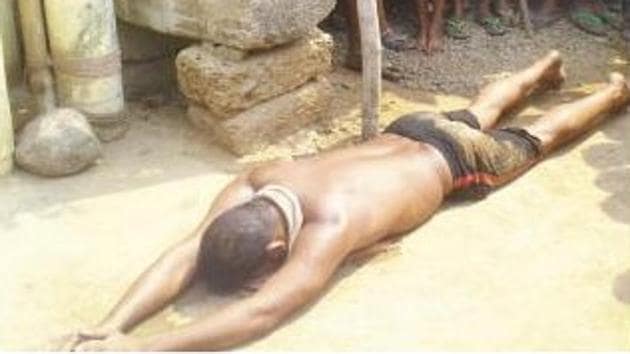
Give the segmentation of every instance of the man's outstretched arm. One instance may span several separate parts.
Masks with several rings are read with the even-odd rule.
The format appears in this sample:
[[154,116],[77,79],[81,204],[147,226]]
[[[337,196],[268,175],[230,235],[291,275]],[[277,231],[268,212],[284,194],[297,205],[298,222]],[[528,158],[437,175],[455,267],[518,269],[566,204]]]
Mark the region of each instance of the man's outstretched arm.
[[202,233],[218,214],[250,198],[253,191],[247,180],[247,175],[243,175],[232,182],[219,194],[203,221],[190,236],[163,253],[161,257],[156,261],[137,279],[110,313],[96,328],[81,331],[73,336],[66,344],[64,349],[69,350],[82,341],[92,339],[103,339],[118,332],[125,333],[150,316],[160,310],[170,302],[188,286],[196,270],[197,251]]
[[298,243],[286,264],[264,284],[258,292],[248,298],[224,308],[216,313],[183,328],[151,337],[138,339],[128,337],[114,338],[110,341],[86,343],[78,348],[84,350],[124,350],[128,349],[144,351],[167,350],[171,351],[192,350],[218,350],[236,346],[269,333],[287,318],[320,295],[335,270],[347,254],[348,248],[340,234],[340,228],[336,226],[316,224],[305,226],[297,239],[307,242]]
[[215,200],[207,215],[190,237],[177,244],[168,250],[139,277],[103,322],[108,326],[115,328],[123,333],[130,330],[145,319],[160,310],[172,300],[188,286],[195,272],[198,248],[203,232],[217,215],[251,197],[253,190],[247,182],[247,178],[245,175],[236,179],[223,190]]

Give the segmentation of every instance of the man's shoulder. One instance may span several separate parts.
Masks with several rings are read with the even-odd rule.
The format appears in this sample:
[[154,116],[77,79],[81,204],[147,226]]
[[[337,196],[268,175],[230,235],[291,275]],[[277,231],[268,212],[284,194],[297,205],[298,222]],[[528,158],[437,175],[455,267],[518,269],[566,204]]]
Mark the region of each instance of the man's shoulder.
[[250,177],[254,178],[268,175],[271,173],[277,173],[283,169],[295,163],[294,161],[285,159],[277,159],[263,162],[258,162],[254,164],[249,165],[246,172]]

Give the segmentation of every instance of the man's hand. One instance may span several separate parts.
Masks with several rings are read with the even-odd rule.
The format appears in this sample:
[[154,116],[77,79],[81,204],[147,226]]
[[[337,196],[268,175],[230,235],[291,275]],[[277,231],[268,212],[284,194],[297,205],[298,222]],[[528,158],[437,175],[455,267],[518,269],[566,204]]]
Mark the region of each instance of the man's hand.
[[56,349],[63,351],[70,351],[75,350],[77,346],[87,341],[103,340],[107,339],[111,337],[122,335],[122,333],[116,329],[105,327],[96,327],[94,328],[86,329],[73,332],[63,338],[63,344]]
[[121,352],[122,351],[144,351],[143,343],[140,339],[119,333],[108,336],[104,339],[88,340],[83,342],[74,348],[74,351],[82,352],[105,351]]

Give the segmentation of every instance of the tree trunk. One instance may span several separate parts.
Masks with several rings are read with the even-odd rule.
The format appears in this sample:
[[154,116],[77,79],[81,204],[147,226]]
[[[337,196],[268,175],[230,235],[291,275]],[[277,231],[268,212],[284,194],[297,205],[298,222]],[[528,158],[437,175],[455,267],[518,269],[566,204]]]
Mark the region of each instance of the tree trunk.
[[362,99],[362,136],[365,141],[374,137],[378,134],[378,127],[382,80],[381,77],[382,50],[381,45],[377,6],[376,0],[357,0],[358,12],[361,36],[362,67],[363,76]]

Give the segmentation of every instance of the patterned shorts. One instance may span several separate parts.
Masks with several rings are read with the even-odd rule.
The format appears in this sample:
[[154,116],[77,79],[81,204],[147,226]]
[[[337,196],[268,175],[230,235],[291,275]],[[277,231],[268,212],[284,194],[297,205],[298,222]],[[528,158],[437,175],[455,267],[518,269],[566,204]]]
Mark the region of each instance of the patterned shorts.
[[482,131],[476,117],[467,110],[442,113],[418,112],[402,116],[387,127],[385,132],[399,135],[417,141],[432,145],[441,152],[447,161],[454,179],[455,190],[468,197],[475,198],[483,198],[493,187],[497,187],[512,175],[527,168],[537,161],[541,153],[541,144],[540,140],[523,129],[517,128],[505,128]]

